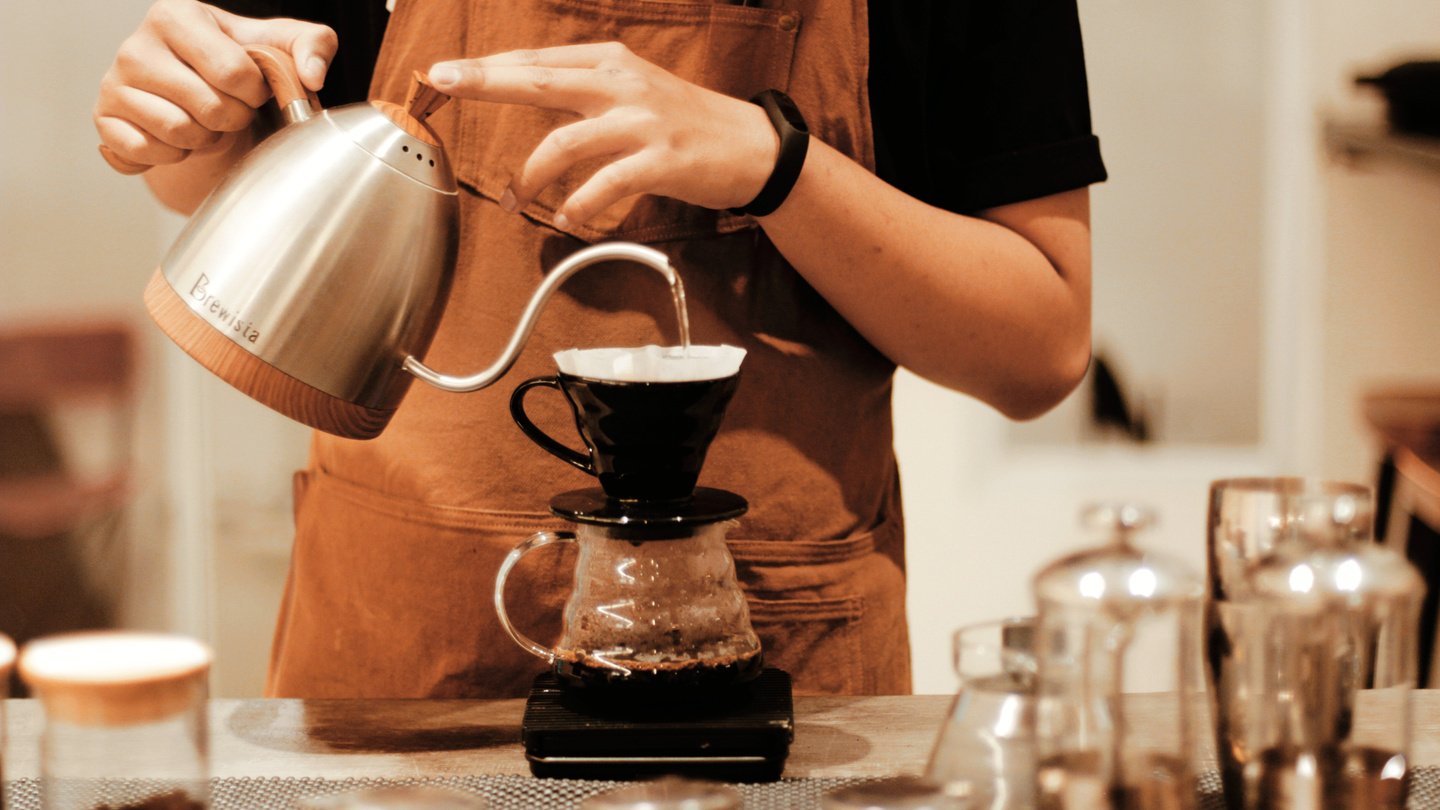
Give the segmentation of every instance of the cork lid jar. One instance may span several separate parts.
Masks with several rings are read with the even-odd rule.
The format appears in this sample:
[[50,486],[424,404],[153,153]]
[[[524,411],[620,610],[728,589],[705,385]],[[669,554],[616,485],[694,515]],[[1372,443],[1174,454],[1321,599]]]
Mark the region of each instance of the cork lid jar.
[[20,659],[20,675],[43,704],[48,717],[78,725],[127,725],[153,722],[186,711],[204,702],[212,652],[203,643],[184,636],[122,631],[70,633],[38,639],[26,645]]

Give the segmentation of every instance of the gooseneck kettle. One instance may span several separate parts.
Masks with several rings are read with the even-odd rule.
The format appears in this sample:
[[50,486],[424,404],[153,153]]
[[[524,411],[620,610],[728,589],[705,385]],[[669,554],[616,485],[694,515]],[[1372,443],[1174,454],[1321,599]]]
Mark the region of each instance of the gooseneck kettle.
[[[290,56],[277,49],[254,45],[246,49],[268,81],[286,122],[238,163],[199,207],[162,261],[144,293],[147,310],[162,330],[203,366],[252,398],[304,424],[347,438],[373,438],[386,427],[415,376],[447,391],[470,392],[494,383],[514,364],[546,299],[575,271],[600,261],[633,260],[660,271],[673,288],[680,279],[662,252],[629,243],[598,244],[573,254],[547,274],[527,306],[502,356],[490,367],[467,377],[437,373],[421,363],[443,313],[457,256],[458,188],[443,145],[425,119],[449,100],[415,74],[406,104],[370,101],[321,110],[299,80]],[[122,172],[130,168],[117,155],[104,154]]]

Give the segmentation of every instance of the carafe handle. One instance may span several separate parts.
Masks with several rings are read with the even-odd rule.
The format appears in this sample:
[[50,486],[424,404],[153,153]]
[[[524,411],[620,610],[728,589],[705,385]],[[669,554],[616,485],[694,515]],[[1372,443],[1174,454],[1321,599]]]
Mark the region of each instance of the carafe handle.
[[[245,52],[255,61],[271,90],[287,124],[306,120],[320,108],[317,96],[305,87],[299,77],[292,56],[278,48],[262,45],[250,45],[245,47]],[[149,169],[150,165],[133,162],[116,154],[108,147],[102,144],[98,147],[102,157],[115,171],[128,175],[142,174]]]
[[510,572],[525,554],[535,549],[548,545],[559,543],[576,543],[576,536],[570,532],[551,532],[546,531],[536,533],[512,549],[501,565],[497,574],[494,596],[495,607],[500,623],[508,635],[520,646],[543,660],[552,665],[557,657],[554,649],[540,644],[519,631],[510,621],[504,600],[504,587]]

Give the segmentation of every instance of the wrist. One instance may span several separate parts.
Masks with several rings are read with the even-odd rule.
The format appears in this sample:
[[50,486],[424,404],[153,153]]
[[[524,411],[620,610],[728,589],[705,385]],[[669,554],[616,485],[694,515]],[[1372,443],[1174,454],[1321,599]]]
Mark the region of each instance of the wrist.
[[740,101],[743,112],[741,132],[746,135],[741,141],[742,147],[734,176],[735,180],[732,199],[720,207],[733,211],[742,208],[756,197],[764,187],[770,176],[778,159],[780,146],[780,138],[763,109],[758,105],[744,101]]
[[787,198],[798,180],[808,151],[810,137],[806,123],[798,108],[790,98],[780,91],[771,89],[760,93],[752,100],[765,114],[778,142],[775,161],[771,167],[767,177],[757,194],[741,207],[730,209],[731,213],[759,217],[767,216],[779,208]]

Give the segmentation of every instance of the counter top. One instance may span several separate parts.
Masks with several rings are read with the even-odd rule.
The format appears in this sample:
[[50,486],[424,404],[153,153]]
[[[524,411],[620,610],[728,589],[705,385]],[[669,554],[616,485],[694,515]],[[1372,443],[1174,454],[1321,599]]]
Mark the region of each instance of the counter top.
[[[211,700],[211,766],[214,777],[400,778],[475,774],[530,775],[519,736],[524,700]],[[950,696],[796,697],[796,734],[785,772],[785,777],[876,776],[921,772],[951,700]],[[44,721],[39,705],[32,700],[8,700],[6,706],[9,734],[5,764],[6,779],[38,777],[38,741]]]
[[[468,775],[529,775],[518,730],[525,705],[522,700],[213,700],[210,704],[212,773],[217,777],[405,778]],[[951,702],[950,695],[868,697],[796,697],[796,735],[784,775],[789,778],[862,777],[920,773]],[[6,779],[38,777],[38,740],[44,722],[39,705],[29,700],[6,700],[9,733],[5,764]],[[1417,767],[1440,767],[1440,689],[1414,692],[1412,762]],[[1135,703],[1139,729],[1162,724],[1143,721],[1158,702],[1141,695]],[[1357,726],[1366,728],[1368,708],[1395,696],[1370,693],[1362,700]],[[1213,769],[1213,758],[1207,750],[1200,759]]]

